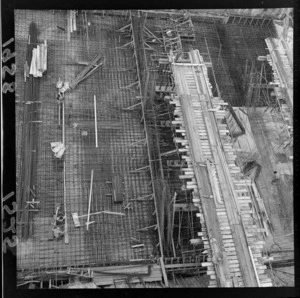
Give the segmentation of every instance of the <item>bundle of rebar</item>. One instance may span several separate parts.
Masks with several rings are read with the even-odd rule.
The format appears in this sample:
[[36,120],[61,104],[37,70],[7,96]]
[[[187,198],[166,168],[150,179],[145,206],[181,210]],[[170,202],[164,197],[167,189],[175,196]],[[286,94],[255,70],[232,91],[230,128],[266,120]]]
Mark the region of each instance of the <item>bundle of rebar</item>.
[[71,83],[70,86],[71,89],[73,89],[81,82],[87,78],[91,75],[103,65],[104,61],[104,57],[100,57],[102,56],[99,54],[97,54],[89,63],[76,77]]
[[[37,99],[38,93],[38,79],[31,75],[25,85],[25,92],[24,96],[26,104],[24,108],[23,119],[23,135],[22,139],[21,172],[22,178],[19,187],[20,191],[17,197],[18,213],[17,221],[23,224],[22,235],[26,240],[30,234],[30,227],[29,222],[32,216],[28,211],[35,211],[35,208],[31,209],[30,207],[35,207],[35,203],[31,204],[28,202],[33,202],[37,199],[35,193],[34,189],[36,177],[36,172],[34,167],[36,166],[37,144],[38,123],[40,122],[37,117],[38,113]],[[37,41],[37,32],[35,23],[31,23],[29,29],[29,43],[27,49],[27,55],[26,59],[28,64],[30,65],[32,58],[33,48],[36,47]]]

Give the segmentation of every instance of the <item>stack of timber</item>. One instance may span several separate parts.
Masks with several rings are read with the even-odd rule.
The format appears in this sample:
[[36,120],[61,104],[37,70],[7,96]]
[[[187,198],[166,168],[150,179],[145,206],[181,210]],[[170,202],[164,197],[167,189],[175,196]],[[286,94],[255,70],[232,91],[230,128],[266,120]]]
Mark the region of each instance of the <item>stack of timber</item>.
[[[186,180],[187,189],[193,190],[193,203],[199,210],[198,215],[202,228],[198,235],[202,240],[208,257],[206,262],[201,265],[207,268],[207,273],[211,278],[209,287],[228,286],[240,287],[247,286],[272,286],[271,280],[265,273],[266,265],[259,263],[264,243],[261,239],[263,231],[254,221],[256,215],[252,209],[252,199],[250,195],[251,180],[243,178],[239,168],[235,165],[236,156],[228,135],[229,131],[227,125],[221,124],[226,112],[223,108],[226,104],[220,99],[213,98],[206,67],[198,50],[190,52],[191,65],[176,63],[172,63],[173,71],[178,92],[178,96],[172,96],[171,104],[175,105],[174,115],[176,119],[171,123],[176,126],[176,132],[181,134],[183,138],[176,138],[175,141],[183,146],[179,150],[183,160],[187,162],[187,167],[183,169],[184,173],[180,178]],[[214,242],[222,249],[223,258],[217,266],[212,250],[216,253]]]
[[[265,40],[267,45],[270,53],[267,57],[267,62],[271,65],[273,72],[273,80],[270,84],[274,86],[274,92],[279,102],[279,107],[281,115],[285,124],[287,128],[287,134],[290,138],[291,135],[290,130],[292,130],[293,124],[293,69],[288,59],[285,49],[282,45],[279,39],[269,38]],[[286,100],[286,105],[282,103],[281,99]]]
[[76,18],[77,12],[76,10],[71,10],[67,12],[67,40],[70,41],[71,37],[71,33],[72,33],[77,30],[76,22]]
[[[293,109],[293,70],[292,66],[289,61],[287,54],[280,40],[275,38],[266,38],[265,41],[269,50],[270,54],[267,55],[267,59],[273,70],[274,82],[278,87],[275,87],[275,91],[281,92],[280,88],[286,90],[287,97],[287,101],[291,109]],[[285,98],[285,93],[281,94],[282,98]]]
[[[32,76],[36,78],[38,77],[42,77],[43,73],[47,70],[47,42],[45,39],[44,43],[38,45],[32,49],[32,58],[30,66],[29,74],[34,75]],[[24,75],[25,79],[26,81],[26,77]]]

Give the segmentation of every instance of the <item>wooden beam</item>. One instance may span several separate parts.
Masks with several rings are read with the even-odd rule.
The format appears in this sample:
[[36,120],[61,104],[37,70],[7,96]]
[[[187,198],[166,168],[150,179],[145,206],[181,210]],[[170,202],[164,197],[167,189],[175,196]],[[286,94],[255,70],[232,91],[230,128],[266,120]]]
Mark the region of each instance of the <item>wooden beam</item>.
[[153,199],[154,195],[155,194],[150,194],[148,195],[147,195],[139,197],[132,199],[130,199],[130,201],[141,200],[149,199],[147,200]]
[[90,222],[90,212],[91,204],[92,194],[93,180],[94,170],[91,170],[91,179],[90,184],[89,199],[88,210],[86,226],[88,232],[88,230]]
[[[180,99],[185,126],[187,133],[187,137],[189,141],[191,155],[194,166],[194,170],[196,178],[198,190],[202,199],[203,212],[206,224],[210,232],[210,239],[215,239],[221,248],[223,245],[222,236],[219,227],[218,217],[216,211],[215,201],[211,199],[207,199],[204,197],[210,198],[213,193],[212,192],[206,167],[199,166],[204,162],[203,152],[199,136],[194,109],[192,105],[192,98],[184,76],[182,72],[182,67],[178,66],[173,67],[175,68],[175,78],[179,87]],[[221,286],[226,287],[226,281],[230,280],[230,273],[228,265],[225,261],[219,265],[215,265],[216,272],[220,278]],[[203,101],[203,98],[199,99]]]
[[199,211],[199,209],[192,203],[176,203],[174,204],[174,208],[175,210],[173,211],[183,211],[187,212],[194,211]]
[[160,265],[162,271],[164,282],[166,287],[169,287],[167,275],[166,274],[164,262],[162,257],[159,258],[160,263],[161,267]]
[[176,153],[177,153],[177,149],[176,149],[166,152],[160,154],[161,158],[163,156],[172,155]]
[[181,268],[196,267],[201,267],[201,263],[186,263],[182,264],[165,264],[165,269],[170,269]]
[[133,170],[129,171],[129,173],[137,173],[143,171],[147,171],[151,168],[150,167],[148,164],[147,166],[143,167]]
[[147,230],[152,228],[157,229],[157,224],[149,226],[139,229],[136,230],[138,231],[147,231]]
[[256,269],[252,253],[250,246],[248,244],[248,248],[251,260],[252,265],[255,270],[254,270],[257,283],[257,286],[260,287],[260,283],[257,271],[256,270]]
[[128,24],[121,28],[115,31],[120,32],[124,32],[126,28],[128,30],[127,28],[129,28],[129,31],[133,30],[132,29],[132,25],[131,24],[132,23]]
[[70,11],[67,11],[67,39],[69,43],[70,39],[70,32],[71,28],[70,17]]
[[62,142],[64,146],[65,144],[65,113],[64,109],[65,105],[63,101],[62,106]]
[[[66,163],[64,158],[63,165],[63,178],[64,200],[64,209],[65,215],[64,234],[64,238],[65,244],[68,244],[69,242],[68,228],[67,213],[66,193]],[[62,142],[65,146],[65,123],[64,102],[62,104]]]
[[96,95],[94,95],[94,113],[95,117],[94,115],[95,119],[95,136],[96,144],[96,148],[98,148],[98,137],[97,122],[97,112],[96,99]]
[[60,127],[61,123],[61,104],[58,104],[58,120],[59,120],[58,124]]
[[126,110],[132,110],[136,107],[140,106],[141,104],[141,102],[138,103],[133,105],[122,109]]
[[138,245],[133,245],[132,248],[138,248],[146,246],[143,244],[136,244]]

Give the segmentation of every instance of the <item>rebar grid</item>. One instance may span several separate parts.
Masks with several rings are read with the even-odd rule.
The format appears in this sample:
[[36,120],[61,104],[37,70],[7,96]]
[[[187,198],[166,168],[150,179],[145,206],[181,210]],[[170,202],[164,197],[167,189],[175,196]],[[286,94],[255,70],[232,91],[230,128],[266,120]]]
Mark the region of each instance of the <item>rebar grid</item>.
[[[16,26],[16,43],[18,71],[16,77],[18,100],[23,102],[23,83],[24,48],[27,42],[29,24],[34,20],[39,30],[38,41],[48,40],[48,71],[40,80],[40,101],[39,118],[42,122],[37,124],[40,132],[38,140],[36,195],[41,202],[39,211],[34,217],[32,225],[33,229],[28,240],[22,239],[19,229],[18,269],[39,268],[62,266],[73,266],[122,262],[134,259],[148,259],[153,252],[153,243],[156,236],[150,231],[137,232],[137,230],[153,224],[153,216],[154,206],[153,201],[131,201],[132,210],[123,210],[130,200],[151,193],[149,173],[128,173],[147,164],[147,151],[144,145],[129,146],[144,137],[143,127],[140,121],[141,114],[124,111],[123,108],[130,106],[135,99],[137,91],[120,89],[135,80],[135,73],[126,73],[120,69],[132,67],[132,52],[128,49],[116,49],[119,45],[119,35],[115,31],[126,24],[125,17],[109,16],[87,13],[87,17],[91,24],[87,37],[80,11],[77,20],[78,31],[71,34],[71,41],[67,43],[66,34],[67,26],[66,11],[25,11],[17,10],[15,14]],[[78,62],[90,61],[94,55],[100,52],[106,58],[102,68],[74,89],[65,93],[65,139],[66,151],[64,155],[66,176],[66,201],[67,210],[63,210],[63,170],[62,161],[54,157],[50,147],[50,142],[62,141],[62,129],[58,123],[58,105],[55,98],[57,90],[55,86],[58,79],[70,82],[84,68]],[[86,232],[85,218],[80,219],[82,227],[75,229],[71,213],[76,212],[80,215],[87,214],[91,169],[94,170],[93,192],[91,212],[106,210],[127,213],[124,217],[113,216],[108,214],[95,215],[91,220],[95,221]],[[62,210],[67,216],[70,243],[66,245],[63,240],[51,241],[53,216],[56,204],[60,204]],[[123,204],[114,204],[109,195],[112,191],[107,182],[115,175],[119,175],[124,182],[124,193]],[[22,125],[17,121],[17,182],[25,178],[20,175],[20,152],[23,146],[21,141]],[[95,148],[94,107],[93,102],[94,94],[97,99],[98,140],[99,148]],[[132,237],[140,240],[145,246],[145,250],[137,252],[132,248]],[[16,103],[17,120],[23,112],[24,103]],[[56,26],[66,29],[64,31]]]
[[[154,201],[132,201],[133,210],[124,211],[123,207],[133,198],[144,196],[152,192],[149,172],[129,173],[134,170],[149,165],[147,149],[140,140],[145,139],[140,111],[124,111],[123,109],[137,103],[138,91],[120,88],[135,83],[137,75],[134,66],[131,48],[116,49],[129,41],[126,37],[114,31],[128,24],[128,13],[124,11],[108,11],[86,12],[88,21],[92,24],[87,29],[85,20],[78,11],[78,31],[71,34],[71,42],[66,41],[67,21],[65,11],[16,11],[16,46],[17,52],[16,95],[16,115],[19,120],[24,112],[23,93],[24,85],[23,81],[24,49],[27,43],[28,27],[31,21],[37,22],[39,32],[38,41],[48,40],[48,70],[46,76],[40,79],[40,99],[43,103],[39,106],[39,136],[38,141],[36,195],[41,201],[40,213],[34,218],[33,237],[19,243],[18,268],[34,268],[96,264],[127,261],[131,259],[147,258],[154,252],[157,241],[154,232],[137,232],[137,230],[154,224]],[[257,57],[267,53],[264,38],[274,35],[271,27],[258,28],[232,24],[227,25],[204,22],[201,18],[193,17],[195,32],[195,42],[183,42],[184,52],[190,47],[198,48],[205,61],[213,64],[215,74],[208,68],[210,80],[215,88],[219,87],[220,93],[223,99],[235,106],[244,105],[245,91],[242,87],[246,61],[256,61]],[[62,162],[54,158],[50,148],[50,141],[61,141],[62,132],[58,124],[58,106],[55,99],[56,90],[55,85],[58,79],[70,82],[84,68],[77,62],[88,62],[100,51],[105,58],[105,62],[102,68],[65,96],[66,145],[67,149],[65,154],[66,168],[67,204],[70,210],[66,210],[69,228],[70,244],[66,245],[61,241],[48,241],[51,235],[51,223],[56,203],[63,205],[63,185]],[[70,212],[78,212],[79,215],[87,213],[91,169],[95,172],[91,213],[106,209],[118,212],[126,212],[126,218],[112,217],[108,214],[93,216],[95,221],[86,233],[85,226],[75,230]],[[107,196],[111,191],[106,182],[118,173],[124,180],[124,205],[117,205]],[[23,145],[21,137],[24,123],[17,121],[17,191],[22,181],[20,155]],[[174,191],[181,191],[181,183],[176,172],[164,172],[171,196]],[[146,24],[151,31],[158,35],[166,20],[158,18],[148,18]],[[149,116],[147,126],[160,135],[163,140],[160,150],[164,153],[163,144],[170,142],[157,126],[156,120]],[[97,98],[97,112],[99,148],[95,148],[94,110],[93,101],[94,94]],[[139,239],[145,244],[146,249],[139,254],[132,250],[131,237]],[[162,50],[158,44],[150,44],[159,54]],[[146,54],[149,62],[152,50],[147,50]],[[153,85],[155,76],[154,72],[149,78]],[[189,202],[189,196],[183,196],[183,200]],[[192,236],[188,231],[186,239]],[[157,154],[154,144],[152,150]]]

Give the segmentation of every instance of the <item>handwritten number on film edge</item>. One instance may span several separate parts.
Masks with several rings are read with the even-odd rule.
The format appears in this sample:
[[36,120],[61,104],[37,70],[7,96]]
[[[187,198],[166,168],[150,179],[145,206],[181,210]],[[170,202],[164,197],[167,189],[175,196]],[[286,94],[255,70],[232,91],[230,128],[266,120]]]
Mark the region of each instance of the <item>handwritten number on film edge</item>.
[[[6,236],[2,244],[2,250],[5,254],[7,250],[7,246],[11,248],[16,247],[18,240],[16,234],[11,237]],[[6,196],[2,198],[3,211],[4,209],[10,216],[16,212],[16,204],[14,201],[12,211],[7,205],[3,205],[6,200],[14,195],[14,192],[12,192]],[[10,65],[11,69],[7,66],[2,67],[2,80],[4,81],[6,76],[6,72],[10,74],[11,76],[15,75],[16,70],[16,66],[14,63]],[[2,62],[5,63],[12,58],[16,56],[16,53],[11,53],[10,49],[5,49],[2,53]],[[15,82],[7,83],[9,82],[4,82],[2,88],[4,95],[8,91],[13,93],[15,90]],[[16,231],[16,221],[14,217],[10,217],[10,227],[7,228],[3,228],[3,232],[6,233],[10,232],[15,233]],[[2,45],[3,49],[15,40],[12,38]],[[4,211],[3,214],[3,220],[5,215],[4,216]]]

